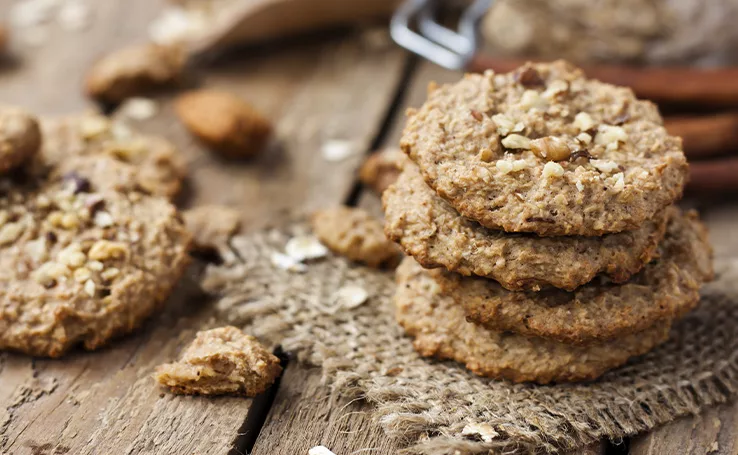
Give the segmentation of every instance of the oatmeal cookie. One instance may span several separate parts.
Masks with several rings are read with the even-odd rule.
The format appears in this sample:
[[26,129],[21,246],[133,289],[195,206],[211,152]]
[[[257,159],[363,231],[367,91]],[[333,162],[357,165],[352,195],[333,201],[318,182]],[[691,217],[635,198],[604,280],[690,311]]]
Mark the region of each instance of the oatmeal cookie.
[[233,94],[211,90],[201,90],[182,95],[177,99],[176,106],[177,115],[189,131],[214,151],[227,158],[233,159],[250,157],[257,154],[265,147],[272,131],[271,123],[251,106]]
[[86,81],[86,90],[89,96],[103,103],[119,103],[130,97],[145,94],[153,90],[174,85],[181,76],[185,65],[186,56],[184,50],[176,46],[166,46],[148,43],[143,45],[136,45],[119,50],[107,55],[94,64],[87,74]]
[[242,395],[252,397],[264,392],[272,384],[282,371],[279,359],[271,353],[254,337],[245,334],[235,327],[228,326],[210,330],[198,332],[195,339],[186,349],[178,362],[157,366],[155,378],[160,384],[169,388],[173,393],[182,394],[218,395],[227,394]]
[[[104,116],[90,113],[54,119],[42,119],[41,125],[44,139],[44,143],[40,154],[43,164],[47,166],[64,166],[66,160],[74,156],[105,155],[132,165],[136,168],[134,178],[130,183],[151,194],[173,199],[179,192],[186,174],[186,166],[174,145],[162,137],[143,135],[132,130],[122,122],[111,120]],[[119,175],[118,180],[123,180]]]
[[0,174],[10,171],[25,162],[39,151],[41,144],[41,133],[37,119],[28,113],[18,108],[7,106],[0,106]]
[[435,270],[431,273],[445,293],[464,309],[467,319],[493,330],[515,332],[523,335],[547,338],[568,343],[584,344],[608,340],[643,330],[658,322],[681,317],[698,304],[700,286],[712,277],[711,251],[705,231],[694,212],[686,215],[675,213],[671,216],[665,237],[659,248],[659,257],[624,284],[616,285],[596,279],[572,292],[553,289],[539,292],[509,292],[493,281],[475,278],[468,278]]
[[489,330],[466,321],[463,308],[451,299],[442,295],[428,270],[424,269],[411,258],[406,258],[397,270],[398,289],[395,298],[397,320],[407,333],[415,338],[413,345],[421,356],[451,359],[464,364],[471,371],[482,376],[507,379],[516,382],[535,382],[540,383],[580,381],[596,379],[607,371],[623,364],[631,357],[643,354],[668,339],[670,322],[663,321],[639,333],[614,340],[610,342],[586,347],[568,345],[554,341]]
[[318,211],[313,216],[311,222],[314,233],[324,244],[334,252],[355,261],[363,263],[371,267],[390,266],[396,265],[401,254],[399,248],[385,236],[381,223],[365,211],[357,208],[343,207],[337,207]]
[[82,344],[88,349],[98,348],[115,336],[130,332],[159,307],[176,284],[188,261],[187,249],[190,239],[174,207],[164,199],[129,190],[120,191],[104,179],[90,173],[92,169],[106,169],[108,173],[125,172],[129,165],[102,156],[70,158],[70,163],[78,162],[79,166],[41,178],[36,175],[18,173],[0,180],[0,348],[19,351],[38,356],[59,357],[75,345]]
[[575,235],[594,236],[635,229],[681,196],[688,170],[680,139],[667,134],[657,107],[649,102],[636,99],[631,90],[585,78],[581,71],[561,61],[550,64],[528,64],[509,74],[468,75],[458,83],[430,88],[427,102],[419,110],[411,110],[401,143],[402,149],[418,164],[426,182],[463,215],[489,228],[515,232],[532,232],[542,235]]
[[363,163],[359,171],[359,178],[362,183],[372,189],[378,194],[382,194],[390,185],[396,181],[407,158],[402,151],[396,148],[387,148],[371,154]]
[[385,214],[385,233],[426,268],[442,267],[464,275],[476,275],[494,279],[508,290],[537,290],[551,286],[568,290],[573,290],[590,281],[599,273],[606,275],[616,282],[624,282],[652,259],[666,228],[667,215],[662,211],[637,230],[596,237],[567,236],[559,237],[539,237],[534,234],[515,234],[486,228],[460,215],[448,203],[438,196],[425,184],[415,165],[408,164],[396,183],[382,195]]

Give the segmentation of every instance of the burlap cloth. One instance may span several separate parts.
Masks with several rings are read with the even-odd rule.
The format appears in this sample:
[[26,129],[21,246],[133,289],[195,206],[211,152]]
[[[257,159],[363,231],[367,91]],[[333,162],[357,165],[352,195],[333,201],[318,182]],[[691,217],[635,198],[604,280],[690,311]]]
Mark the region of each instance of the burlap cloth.
[[[304,273],[287,272],[272,265],[271,254],[282,250],[289,234],[271,231],[234,239],[222,265],[209,267],[204,278],[204,287],[221,295],[216,307],[224,320],[241,326],[264,341],[281,344],[287,351],[297,353],[299,360],[322,366],[326,379],[337,392],[366,399],[375,405],[375,418],[389,435],[401,439],[407,453],[440,454],[455,453],[487,453],[492,449],[506,453],[547,453],[574,449],[604,438],[615,439],[647,430],[685,414],[695,414],[707,406],[729,400],[738,390],[738,289],[738,264],[722,264],[718,269],[718,279],[704,290],[701,307],[674,327],[670,342],[589,384],[537,386],[478,378],[456,363],[433,361],[419,357],[412,348],[411,341],[396,324],[391,300],[394,285],[392,274],[354,265],[334,256],[311,262]],[[359,286],[369,292],[369,300],[354,308],[335,297],[338,289],[350,285]],[[489,423],[496,433],[489,443],[461,433],[464,427],[471,423]]]

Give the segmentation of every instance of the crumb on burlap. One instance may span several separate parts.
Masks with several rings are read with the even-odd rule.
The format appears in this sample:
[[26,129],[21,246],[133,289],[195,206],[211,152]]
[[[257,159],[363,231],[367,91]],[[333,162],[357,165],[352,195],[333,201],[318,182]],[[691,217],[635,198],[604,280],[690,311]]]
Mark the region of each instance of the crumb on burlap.
[[218,249],[226,245],[232,236],[238,232],[241,224],[239,212],[229,207],[214,205],[207,205],[193,208],[184,212],[183,215],[186,227],[193,236],[193,242],[195,250],[207,252]]
[[195,339],[186,349],[178,362],[161,365],[156,369],[155,379],[176,394],[220,395],[225,394],[255,396],[267,390],[281,372],[280,360],[266,349],[255,337],[245,334],[235,327],[227,326],[210,330],[198,332]]
[[357,208],[345,207],[336,207],[317,211],[311,219],[312,228],[316,236],[335,253],[346,257],[354,261],[360,262],[372,267],[389,266],[396,266],[401,255],[398,246],[385,237],[382,225],[378,220],[365,211]]

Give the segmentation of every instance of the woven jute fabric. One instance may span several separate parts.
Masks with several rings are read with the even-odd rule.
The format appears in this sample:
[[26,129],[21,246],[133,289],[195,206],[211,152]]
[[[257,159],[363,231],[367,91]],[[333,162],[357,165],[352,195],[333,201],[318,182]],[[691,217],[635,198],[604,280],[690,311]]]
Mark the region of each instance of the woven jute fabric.
[[[263,232],[234,239],[223,264],[209,267],[202,283],[207,290],[220,294],[217,311],[226,322],[241,325],[247,332],[297,354],[299,360],[322,366],[326,379],[336,392],[366,399],[375,405],[375,417],[389,435],[400,439],[407,453],[437,454],[528,453],[553,453],[575,449],[605,438],[616,439],[648,430],[686,414],[695,414],[710,405],[727,401],[738,391],[738,286],[738,264],[720,264],[716,281],[705,287],[700,307],[674,326],[668,343],[591,383],[542,386],[512,383],[476,377],[458,364],[421,358],[413,349],[411,341],[395,323],[393,302],[394,284],[392,273],[372,270],[332,256],[309,263],[303,273],[282,270],[272,264],[272,254],[282,251],[293,230]],[[360,305],[337,297],[338,290],[353,285],[368,291],[369,299]],[[495,430],[486,442],[473,435],[461,435],[467,424],[487,424]]]

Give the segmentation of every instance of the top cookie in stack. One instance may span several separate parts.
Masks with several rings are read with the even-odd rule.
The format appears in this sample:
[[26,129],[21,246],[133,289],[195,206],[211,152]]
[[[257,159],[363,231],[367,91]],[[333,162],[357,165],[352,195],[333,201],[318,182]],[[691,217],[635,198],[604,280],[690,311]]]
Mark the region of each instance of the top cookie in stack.
[[401,145],[410,158],[398,180],[383,194],[387,234],[423,267],[447,269],[443,271],[424,271],[406,260],[397,275],[401,286],[396,297],[399,322],[416,338],[415,346],[422,354],[459,360],[479,374],[516,380],[544,382],[592,379],[663,342],[673,321],[697,305],[701,283],[711,278],[711,249],[696,214],[683,214],[671,204],[680,197],[687,178],[687,165],[679,138],[668,135],[655,105],[635,98],[633,91],[586,78],[581,71],[562,61],[549,64],[528,64],[509,74],[469,75],[456,84],[430,87],[427,102],[418,110],[411,110]]

